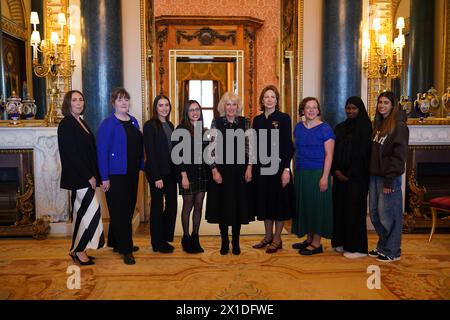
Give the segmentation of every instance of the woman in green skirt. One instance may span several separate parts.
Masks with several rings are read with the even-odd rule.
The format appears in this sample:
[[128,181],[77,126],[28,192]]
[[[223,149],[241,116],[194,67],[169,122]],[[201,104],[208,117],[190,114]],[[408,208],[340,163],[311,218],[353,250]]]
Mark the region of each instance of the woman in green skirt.
[[327,124],[321,121],[319,117],[321,113],[319,101],[313,97],[308,97],[303,99],[299,107],[299,115],[305,117],[305,121],[297,123],[294,131],[296,154],[295,165],[296,213],[293,220],[292,231],[300,237],[307,235],[307,239],[303,242],[294,244],[293,248],[298,249],[301,255],[311,255],[324,252],[321,243],[321,237],[332,238],[333,232],[333,217],[331,183],[330,171],[332,162],[335,138],[332,128]]

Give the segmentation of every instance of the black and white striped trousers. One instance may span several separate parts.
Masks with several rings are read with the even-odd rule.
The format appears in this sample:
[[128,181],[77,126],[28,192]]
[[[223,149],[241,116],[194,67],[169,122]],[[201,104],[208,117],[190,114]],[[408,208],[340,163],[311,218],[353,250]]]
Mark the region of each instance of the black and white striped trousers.
[[72,204],[73,224],[72,245],[69,253],[78,252],[82,252],[88,249],[99,249],[105,247],[104,233],[99,202],[95,194],[95,190],[89,187],[72,191]]

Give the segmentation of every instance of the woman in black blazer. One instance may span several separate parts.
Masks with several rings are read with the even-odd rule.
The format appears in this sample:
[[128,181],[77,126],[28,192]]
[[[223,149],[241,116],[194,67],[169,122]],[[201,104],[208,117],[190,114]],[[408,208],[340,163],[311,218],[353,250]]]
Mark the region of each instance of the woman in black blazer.
[[146,158],[145,170],[151,193],[150,225],[151,241],[152,248],[154,252],[169,253],[173,252],[174,248],[169,242],[173,242],[175,228],[177,208],[177,200],[176,171],[171,160],[171,150],[172,148],[171,135],[174,129],[173,124],[169,121],[169,117],[171,110],[171,105],[169,99],[163,95],[159,95],[154,99],[153,106],[153,117],[145,123],[143,129],[144,142]]
[[85,112],[84,95],[79,91],[73,89],[65,94],[62,107],[62,112],[65,117],[58,126],[58,143],[62,169],[61,180],[61,188],[71,190],[71,199],[72,209],[70,215],[73,225],[72,245],[70,251],[70,255],[74,261],[82,265],[94,264],[93,257],[87,256],[85,249],[99,249],[105,246],[103,227],[101,217],[100,205],[95,193],[96,188],[99,184],[99,175],[97,165],[97,159],[95,137],[87,125],[80,116]]

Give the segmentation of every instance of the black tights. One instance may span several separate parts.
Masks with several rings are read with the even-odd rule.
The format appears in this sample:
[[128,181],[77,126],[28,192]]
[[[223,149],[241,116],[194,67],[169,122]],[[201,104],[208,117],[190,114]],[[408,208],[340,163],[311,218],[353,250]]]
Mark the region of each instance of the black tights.
[[[232,235],[235,239],[239,239],[241,227],[241,225],[239,224],[232,226]],[[219,224],[220,232],[222,237],[228,237],[228,225],[224,224]]]
[[192,221],[193,219],[193,233],[198,234],[200,225],[202,211],[202,207],[205,194],[205,192],[200,192],[190,195],[183,195],[182,219],[183,232],[185,236],[189,235],[189,219],[192,209],[194,207]]

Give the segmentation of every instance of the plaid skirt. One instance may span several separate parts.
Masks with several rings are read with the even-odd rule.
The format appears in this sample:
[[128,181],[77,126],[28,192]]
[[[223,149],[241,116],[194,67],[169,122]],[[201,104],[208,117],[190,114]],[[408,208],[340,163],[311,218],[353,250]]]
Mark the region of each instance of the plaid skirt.
[[179,185],[179,194],[182,195],[190,195],[201,192],[206,192],[208,183],[208,177],[207,179],[206,169],[204,165],[200,165],[198,170],[197,171],[197,177],[193,179],[189,179],[189,189],[184,189],[180,181]]

